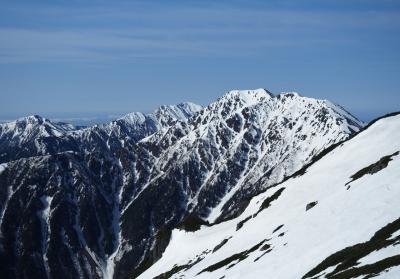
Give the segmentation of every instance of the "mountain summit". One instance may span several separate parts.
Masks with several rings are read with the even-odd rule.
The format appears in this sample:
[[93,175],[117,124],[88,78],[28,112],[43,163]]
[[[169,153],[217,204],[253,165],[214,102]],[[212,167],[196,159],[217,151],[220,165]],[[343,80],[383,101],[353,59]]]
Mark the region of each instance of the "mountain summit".
[[400,143],[396,140],[400,135],[400,115],[392,115],[377,121],[365,130],[339,145],[330,152],[286,181],[269,188],[264,192],[253,197],[246,209],[239,217],[226,222],[209,226],[203,224],[196,232],[190,232],[179,227],[172,232],[171,241],[160,259],[138,278],[288,278],[400,278],[400,222],[398,198],[400,194]]
[[[231,91],[204,108],[190,103],[183,103],[176,106],[162,106],[151,114],[132,113],[112,122],[82,129],[60,127],[48,120],[25,127],[9,123],[0,125],[1,152],[0,195],[1,214],[0,271],[7,278],[22,278],[26,275],[37,278],[135,278],[159,260],[170,242],[172,231],[177,228],[193,231],[203,225],[212,226],[242,216],[256,196],[274,187],[310,163],[327,149],[357,133],[365,125],[341,107],[328,101],[303,97],[295,93],[284,93],[275,96],[265,89]],[[44,123],[58,132],[30,133],[31,127],[42,127]]]

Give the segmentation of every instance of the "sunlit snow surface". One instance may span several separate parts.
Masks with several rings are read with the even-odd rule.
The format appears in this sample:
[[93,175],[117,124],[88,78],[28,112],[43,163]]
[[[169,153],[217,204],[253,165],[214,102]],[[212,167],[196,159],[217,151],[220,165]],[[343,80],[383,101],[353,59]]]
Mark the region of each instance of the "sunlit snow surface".
[[[253,199],[243,214],[236,219],[209,227],[203,226],[201,230],[191,233],[174,229],[171,241],[162,258],[138,278],[152,278],[170,270],[175,266],[186,265],[189,261],[198,259],[198,255],[203,254],[204,259],[188,269],[174,274],[172,278],[301,278],[327,257],[349,246],[367,241],[381,228],[400,217],[400,155],[394,156],[387,167],[374,174],[367,174],[345,186],[351,180],[351,176],[360,170],[378,161],[384,156],[390,155],[400,150],[400,115],[380,120],[366,130],[333,151],[310,167],[304,175],[289,180],[276,187],[271,188]],[[265,239],[273,250],[256,261],[264,252],[258,249],[251,253],[247,258],[230,268],[224,266],[212,272],[200,272],[206,268],[237,253],[250,249]],[[400,254],[400,244],[374,252],[362,259],[361,263],[371,263],[387,257]],[[236,231],[237,223],[258,211],[262,201],[284,187],[285,189],[279,198],[255,217],[247,221],[240,230]],[[400,267],[395,267],[380,274],[377,278],[400,278]],[[210,252],[223,240],[230,238],[228,242],[215,252]],[[315,200],[319,203],[306,212],[306,205]],[[273,232],[279,225],[285,225],[274,233]]]

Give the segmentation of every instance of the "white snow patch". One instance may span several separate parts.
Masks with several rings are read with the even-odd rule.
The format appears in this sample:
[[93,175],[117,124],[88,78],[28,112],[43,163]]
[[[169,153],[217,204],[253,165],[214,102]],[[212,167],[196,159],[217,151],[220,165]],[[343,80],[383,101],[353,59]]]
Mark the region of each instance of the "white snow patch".
[[365,265],[372,264],[389,257],[397,255],[400,255],[400,245],[392,245],[382,249],[373,252],[361,259],[360,260],[360,265]]

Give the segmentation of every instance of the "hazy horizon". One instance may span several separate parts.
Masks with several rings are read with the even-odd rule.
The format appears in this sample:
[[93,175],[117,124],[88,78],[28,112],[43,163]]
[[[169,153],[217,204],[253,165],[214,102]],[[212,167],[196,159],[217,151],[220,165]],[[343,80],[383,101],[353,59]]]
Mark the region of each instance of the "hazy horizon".
[[[105,123],[119,118],[129,113],[134,112],[150,113],[162,105],[175,105],[181,102],[173,103],[158,104],[153,108],[145,110],[117,111],[118,110],[112,111],[84,112],[86,111],[78,112],[34,112],[23,114],[13,113],[15,114],[4,114],[0,112],[0,123],[5,123],[30,115],[38,115],[49,119],[55,122],[64,122],[76,125],[88,126]],[[396,110],[390,111],[369,110],[365,111],[362,110],[358,111],[352,111],[341,104],[339,104],[360,120],[367,122],[389,113],[396,112]],[[211,101],[208,103],[196,103],[205,107],[210,103],[217,100],[216,99]],[[189,100],[182,100],[182,102],[192,102]],[[224,91],[220,96],[226,93]],[[273,93],[276,95],[280,93]],[[304,95],[302,96],[309,97]]]

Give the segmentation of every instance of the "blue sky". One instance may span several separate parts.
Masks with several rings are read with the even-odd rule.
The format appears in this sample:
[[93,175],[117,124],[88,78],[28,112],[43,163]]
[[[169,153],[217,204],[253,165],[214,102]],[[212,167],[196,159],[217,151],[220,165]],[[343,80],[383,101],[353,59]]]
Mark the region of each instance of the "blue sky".
[[367,120],[390,111],[400,110],[400,1],[393,0],[257,1],[71,1],[0,1],[0,119],[8,119],[35,113],[52,117],[101,116],[120,114],[132,111],[150,111],[159,105],[190,101],[204,105],[214,100],[229,89],[265,88],[275,93],[283,91],[296,91],[303,95],[331,100],[340,104],[361,118]]

